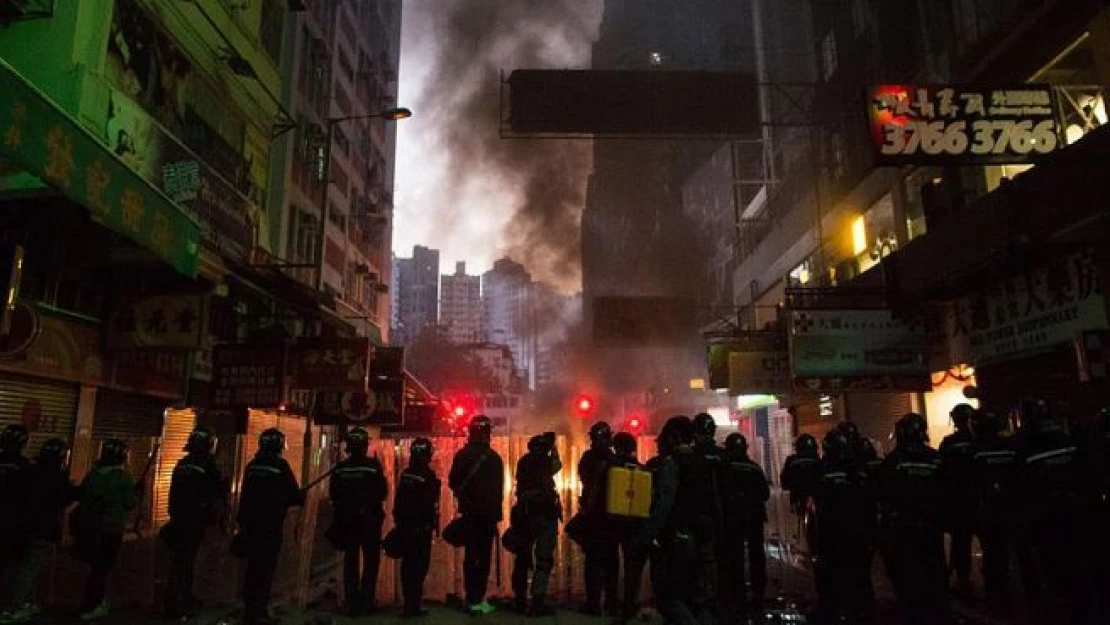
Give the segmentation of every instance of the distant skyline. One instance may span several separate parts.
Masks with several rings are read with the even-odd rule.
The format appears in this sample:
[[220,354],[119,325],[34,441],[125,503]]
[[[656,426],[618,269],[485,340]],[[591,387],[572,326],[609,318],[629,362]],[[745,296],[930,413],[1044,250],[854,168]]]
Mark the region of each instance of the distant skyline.
[[[546,0],[542,2],[474,2],[470,0],[406,0],[404,4],[398,105],[413,109],[414,116],[398,124],[398,136],[393,247],[396,256],[410,256],[414,244],[439,249],[444,268],[464,260],[471,275],[487,272],[498,258],[509,257],[526,265],[532,274],[566,292],[581,290],[577,240],[569,242],[568,229],[577,232],[581,208],[564,202],[555,209],[537,207],[528,201],[528,190],[536,176],[535,162],[549,163],[550,143],[526,152],[524,159],[505,153],[522,145],[498,138],[496,94],[498,73],[517,67],[586,67],[601,15],[602,0]],[[588,160],[566,177],[584,191]],[[487,97],[494,94],[492,107]]]

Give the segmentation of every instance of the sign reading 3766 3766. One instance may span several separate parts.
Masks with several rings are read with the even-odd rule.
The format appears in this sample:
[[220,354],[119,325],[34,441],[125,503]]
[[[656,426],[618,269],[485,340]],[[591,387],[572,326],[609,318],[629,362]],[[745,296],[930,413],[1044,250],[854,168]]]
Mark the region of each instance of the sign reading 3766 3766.
[[994,88],[953,85],[930,86],[884,85],[869,89],[868,100],[871,139],[878,165],[1008,164],[1030,163],[1054,151],[1063,144],[1055,95],[1050,86],[1034,85]]

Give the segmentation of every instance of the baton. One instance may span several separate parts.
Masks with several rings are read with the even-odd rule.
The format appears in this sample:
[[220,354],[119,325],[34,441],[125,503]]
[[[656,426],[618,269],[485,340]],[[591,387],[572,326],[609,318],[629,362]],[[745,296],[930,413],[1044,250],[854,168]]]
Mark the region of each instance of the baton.
[[[156,442],[152,447],[145,466],[138,480],[139,489],[138,500],[141,503],[145,496],[145,483],[151,469],[154,461],[158,454],[161,444],[160,442]],[[132,529],[136,536],[142,537],[141,530],[142,508],[137,505],[137,511]]]

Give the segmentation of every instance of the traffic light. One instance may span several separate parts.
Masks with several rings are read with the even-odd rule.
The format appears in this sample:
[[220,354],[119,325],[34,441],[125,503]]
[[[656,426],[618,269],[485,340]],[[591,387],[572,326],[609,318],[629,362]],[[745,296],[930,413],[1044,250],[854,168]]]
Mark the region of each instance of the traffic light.
[[579,395],[574,399],[573,408],[576,414],[581,418],[588,418],[596,411],[596,403],[593,397],[584,393]]
[[623,421],[621,430],[629,433],[635,436],[639,436],[643,434],[647,425],[647,417],[642,413],[638,411],[627,415]]

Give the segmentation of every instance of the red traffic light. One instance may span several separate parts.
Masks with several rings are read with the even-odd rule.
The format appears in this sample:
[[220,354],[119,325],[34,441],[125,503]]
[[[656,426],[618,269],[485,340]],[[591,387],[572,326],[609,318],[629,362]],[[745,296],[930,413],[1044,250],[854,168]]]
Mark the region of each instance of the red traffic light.
[[595,402],[593,398],[585,394],[581,394],[574,399],[574,409],[580,417],[588,417],[594,412],[595,406]]
[[465,408],[461,405],[454,408],[453,413],[456,418],[461,418],[466,416],[467,412]]

